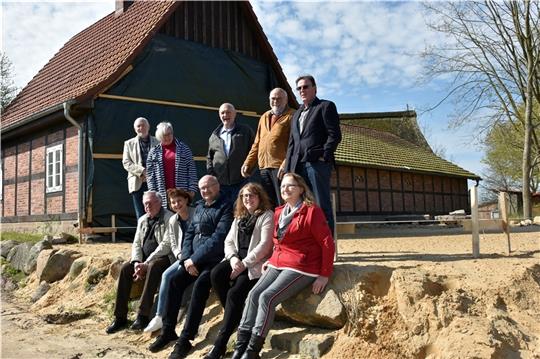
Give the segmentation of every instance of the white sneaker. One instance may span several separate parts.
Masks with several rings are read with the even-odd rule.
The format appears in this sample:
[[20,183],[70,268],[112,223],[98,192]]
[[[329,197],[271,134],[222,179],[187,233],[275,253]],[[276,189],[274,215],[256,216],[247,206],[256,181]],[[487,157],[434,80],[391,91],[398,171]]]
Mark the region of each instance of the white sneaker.
[[162,328],[163,324],[161,316],[157,315],[150,321],[150,322],[146,328],[145,327],[144,332],[153,332],[158,330]]

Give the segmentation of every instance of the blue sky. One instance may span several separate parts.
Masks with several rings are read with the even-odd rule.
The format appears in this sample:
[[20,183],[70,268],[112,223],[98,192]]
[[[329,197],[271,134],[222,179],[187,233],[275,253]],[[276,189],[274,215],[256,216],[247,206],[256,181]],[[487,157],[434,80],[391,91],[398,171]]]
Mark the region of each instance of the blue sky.
[[[415,1],[401,2],[265,2],[252,2],[255,11],[292,87],[297,74],[312,73],[318,81],[318,96],[335,102],[340,113],[402,111],[408,107],[417,111],[419,123],[433,148],[444,148],[447,159],[472,172],[482,176],[482,150],[477,144],[479,139],[474,130],[474,125],[456,129],[449,129],[449,119],[453,109],[453,104],[445,104],[430,112],[424,112],[444,98],[447,85],[443,80],[421,83],[422,63],[418,53],[426,46],[441,40],[438,35],[427,29],[420,2]],[[36,2],[3,0],[2,5],[2,49],[13,62],[16,86],[23,87],[72,36],[114,10],[114,1],[90,2],[70,2],[46,1]]]

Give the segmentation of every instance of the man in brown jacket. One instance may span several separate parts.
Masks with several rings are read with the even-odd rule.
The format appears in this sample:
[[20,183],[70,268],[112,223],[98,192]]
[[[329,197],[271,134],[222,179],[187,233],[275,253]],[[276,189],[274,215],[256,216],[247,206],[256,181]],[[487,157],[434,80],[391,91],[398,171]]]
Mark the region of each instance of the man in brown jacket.
[[294,111],[287,106],[288,99],[286,91],[280,88],[275,88],[270,93],[269,98],[271,109],[263,114],[260,119],[254,142],[241,168],[241,173],[243,177],[249,177],[253,171],[257,163],[259,165],[262,184],[275,206],[281,204],[280,187],[280,180],[284,171],[284,160],[286,155],[290,131],[291,121]]

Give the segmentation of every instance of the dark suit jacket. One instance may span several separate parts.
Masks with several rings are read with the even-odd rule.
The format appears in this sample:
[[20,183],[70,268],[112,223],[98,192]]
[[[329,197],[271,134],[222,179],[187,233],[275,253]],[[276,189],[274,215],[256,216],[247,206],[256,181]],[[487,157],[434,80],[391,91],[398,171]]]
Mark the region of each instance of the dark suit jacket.
[[305,120],[304,131],[300,135],[299,122],[299,117],[304,106],[301,106],[294,114],[291,125],[291,130],[286,159],[287,159],[286,172],[294,172],[299,162],[317,162],[319,158],[323,158],[325,162],[334,163],[334,153],[338,145],[341,141],[341,132],[339,124],[339,118],[335,104],[330,101],[315,98]]

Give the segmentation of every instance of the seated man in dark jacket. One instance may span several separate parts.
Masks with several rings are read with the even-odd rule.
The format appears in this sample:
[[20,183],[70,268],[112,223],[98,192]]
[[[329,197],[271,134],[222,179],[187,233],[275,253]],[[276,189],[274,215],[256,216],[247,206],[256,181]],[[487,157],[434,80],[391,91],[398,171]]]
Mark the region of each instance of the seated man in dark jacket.
[[[164,348],[169,342],[178,339],[173,352],[169,358],[185,358],[192,349],[190,341],[195,338],[211,288],[210,271],[224,258],[224,242],[233,220],[232,205],[220,192],[220,186],[218,181],[214,176],[206,175],[200,179],[199,184],[200,193],[203,199],[197,203],[191,222],[185,235],[182,247],[180,262],[181,267],[171,279],[166,311],[163,320],[162,332],[150,346],[149,351],[156,352]],[[175,332],[175,327],[183,293],[191,283],[194,283],[192,295],[183,329],[179,338]]]

